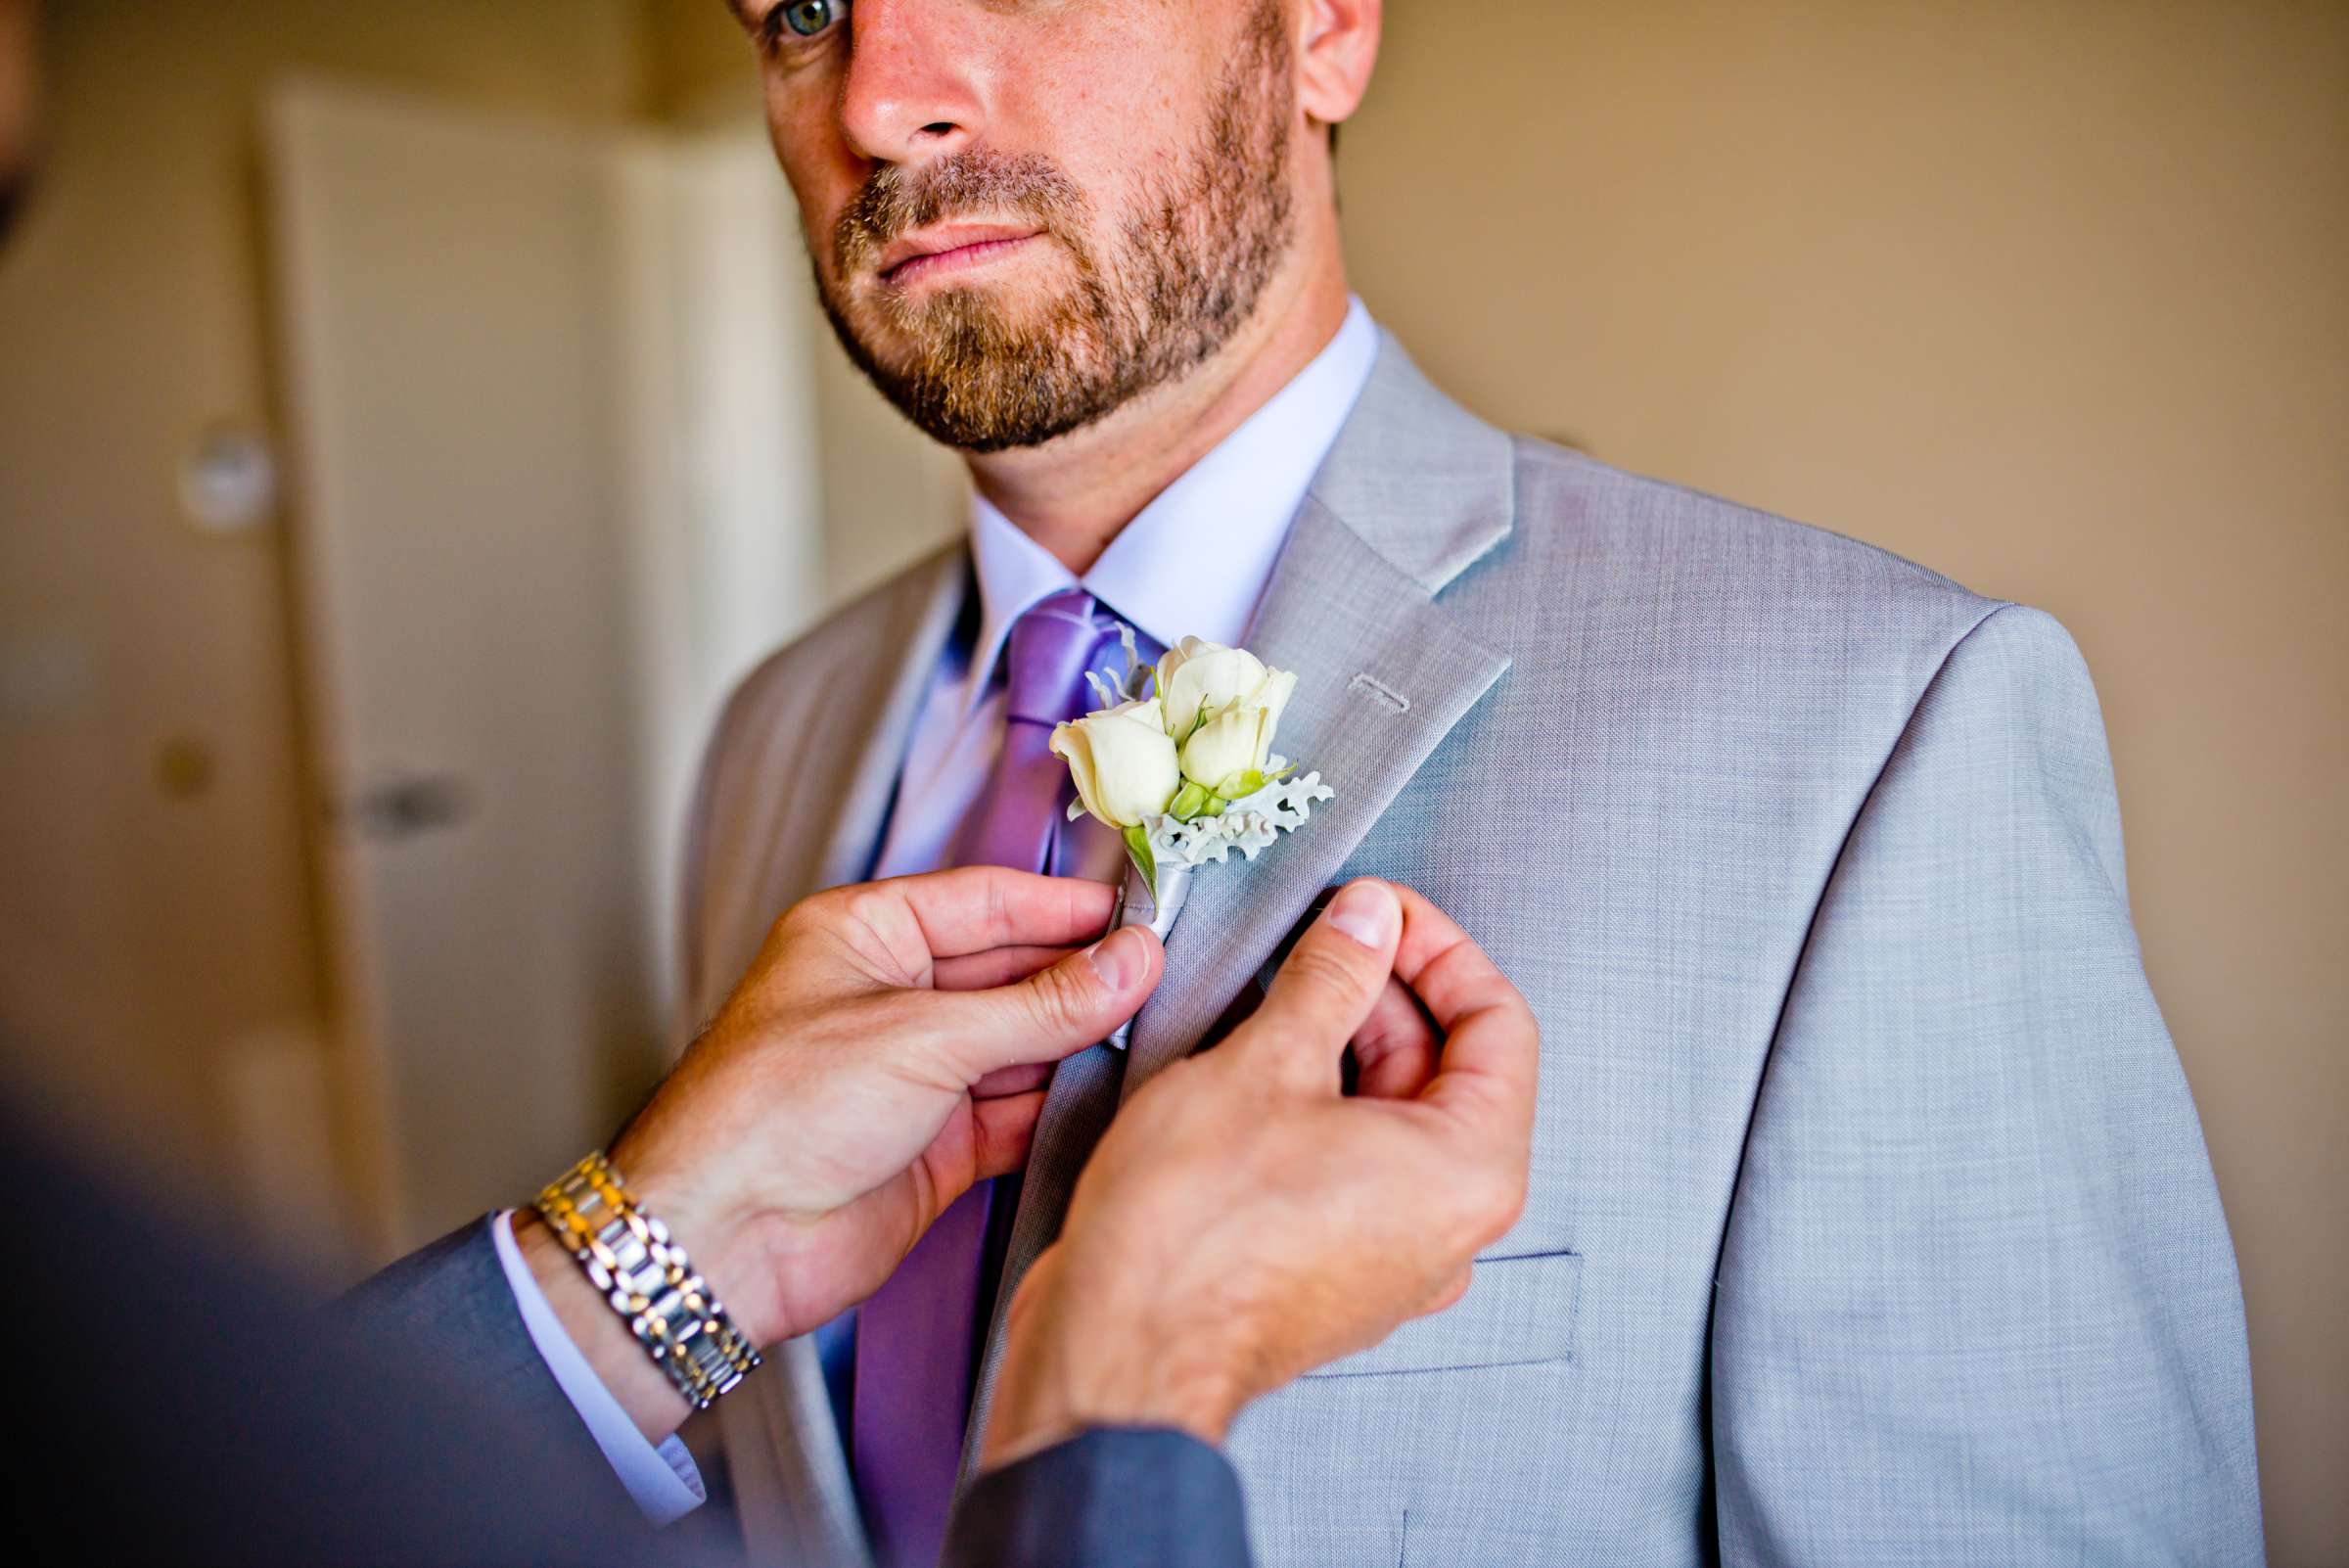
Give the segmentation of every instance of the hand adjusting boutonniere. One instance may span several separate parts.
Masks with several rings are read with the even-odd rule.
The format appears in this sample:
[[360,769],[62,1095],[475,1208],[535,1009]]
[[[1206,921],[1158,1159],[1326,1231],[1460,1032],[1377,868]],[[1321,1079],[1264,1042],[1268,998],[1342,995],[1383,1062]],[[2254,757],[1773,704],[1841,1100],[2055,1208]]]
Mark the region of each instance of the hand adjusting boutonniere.
[[[1072,820],[1087,812],[1122,835],[1131,861],[1113,925],[1147,924],[1164,940],[1180,912],[1194,869],[1208,861],[1222,862],[1234,849],[1251,860],[1282,833],[1304,825],[1314,804],[1335,798],[1316,771],[1293,778],[1294,765],[1270,751],[1278,721],[1297,681],[1293,673],[1269,669],[1250,653],[1188,637],[1152,667],[1141,664],[1131,628],[1123,629],[1128,670],[1121,687],[1088,673],[1101,710],[1056,728],[1050,748],[1069,764],[1079,794],[1068,814]],[[1111,1039],[1123,1048],[1129,1024]]]

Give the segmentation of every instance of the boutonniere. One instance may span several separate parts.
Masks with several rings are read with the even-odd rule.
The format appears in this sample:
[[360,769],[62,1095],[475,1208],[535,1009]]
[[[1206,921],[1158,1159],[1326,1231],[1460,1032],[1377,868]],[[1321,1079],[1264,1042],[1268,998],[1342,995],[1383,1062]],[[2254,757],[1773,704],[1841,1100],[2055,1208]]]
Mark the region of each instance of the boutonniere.
[[1114,924],[1147,924],[1164,940],[1181,909],[1193,871],[1204,863],[1224,861],[1235,849],[1251,861],[1281,835],[1305,825],[1313,805],[1335,798],[1316,771],[1295,776],[1295,765],[1271,751],[1280,716],[1296,685],[1296,674],[1269,668],[1247,651],[1186,637],[1152,667],[1141,663],[1130,627],[1122,629],[1128,669],[1121,683],[1088,673],[1100,710],[1056,727],[1050,749],[1068,762],[1079,796],[1069,808],[1071,821],[1088,813],[1122,835],[1131,863]]

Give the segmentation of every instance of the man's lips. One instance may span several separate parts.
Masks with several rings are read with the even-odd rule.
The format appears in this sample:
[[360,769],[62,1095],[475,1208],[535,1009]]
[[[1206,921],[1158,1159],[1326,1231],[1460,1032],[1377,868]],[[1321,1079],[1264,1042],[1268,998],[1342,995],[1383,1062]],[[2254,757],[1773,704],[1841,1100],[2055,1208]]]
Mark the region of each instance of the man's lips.
[[929,274],[951,270],[990,258],[1015,249],[1042,232],[1034,225],[967,224],[939,227],[903,236],[881,253],[877,271],[882,282],[899,286]]

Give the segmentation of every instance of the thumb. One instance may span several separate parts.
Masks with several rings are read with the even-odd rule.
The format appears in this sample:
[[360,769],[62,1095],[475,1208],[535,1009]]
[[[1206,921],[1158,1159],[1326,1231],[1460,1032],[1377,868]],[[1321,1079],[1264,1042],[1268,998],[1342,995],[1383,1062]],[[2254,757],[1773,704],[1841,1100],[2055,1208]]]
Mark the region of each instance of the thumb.
[[1267,1055],[1279,1077],[1304,1088],[1336,1092],[1343,1048],[1373,1011],[1392,971],[1402,925],[1402,905],[1393,889],[1377,879],[1365,878],[1348,884],[1303,935],[1276,975],[1264,1003],[1242,1029],[1244,1051]]
[[1138,1011],[1162,976],[1164,952],[1158,938],[1146,928],[1127,927],[1015,984],[984,991],[940,995],[944,1026],[958,1033],[951,1046],[974,1084],[988,1073],[1018,1065],[1055,1061],[1100,1041]]

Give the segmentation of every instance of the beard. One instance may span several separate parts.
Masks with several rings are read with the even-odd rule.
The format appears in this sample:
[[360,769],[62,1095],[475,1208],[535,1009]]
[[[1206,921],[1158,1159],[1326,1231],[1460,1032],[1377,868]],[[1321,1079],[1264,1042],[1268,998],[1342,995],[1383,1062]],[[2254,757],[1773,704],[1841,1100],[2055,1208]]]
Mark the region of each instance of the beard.
[[[1037,445],[1095,422],[1141,394],[1177,380],[1216,354],[1250,318],[1293,237],[1288,157],[1294,99],[1284,20],[1276,0],[1256,7],[1234,64],[1219,85],[1207,122],[1172,177],[1148,187],[1104,246],[1088,241],[1091,200],[1051,159],[972,150],[917,169],[892,164],[876,170],[836,225],[832,249],[837,286],[816,266],[817,294],[849,357],[907,418],[936,440],[972,453]],[[1070,258],[1075,279],[1039,309],[1013,313],[980,288],[944,288],[924,299],[851,294],[850,282],[874,276],[879,254],[900,235],[964,214],[1035,222]]]

